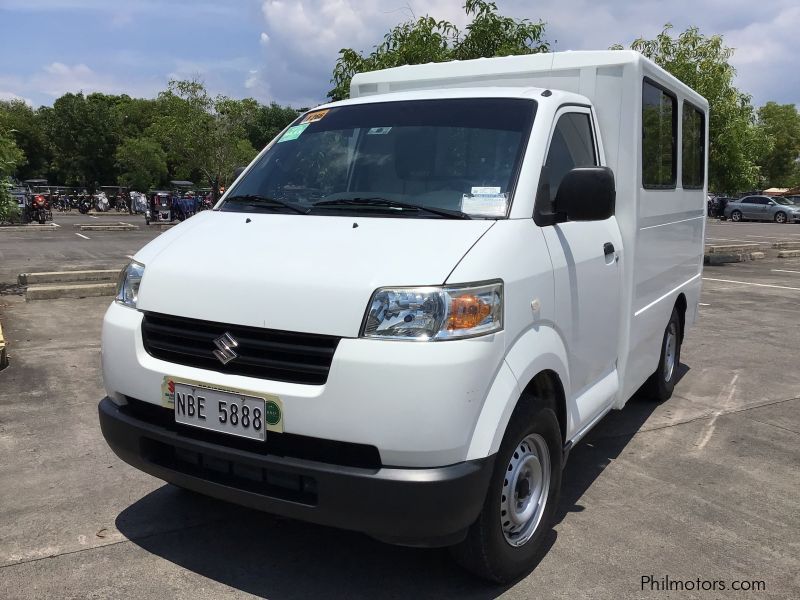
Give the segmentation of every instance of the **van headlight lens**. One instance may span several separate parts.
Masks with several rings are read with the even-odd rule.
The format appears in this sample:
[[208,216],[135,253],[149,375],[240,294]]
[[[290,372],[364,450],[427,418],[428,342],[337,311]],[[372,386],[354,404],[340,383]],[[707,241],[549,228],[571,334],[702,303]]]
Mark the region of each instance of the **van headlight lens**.
[[120,273],[117,285],[115,302],[135,309],[138,298],[138,293],[141,281],[144,273],[145,265],[132,260]]
[[493,333],[502,329],[503,285],[499,282],[463,286],[447,286],[408,288],[379,288],[372,296],[362,330],[362,337],[419,341],[435,341],[464,338]]

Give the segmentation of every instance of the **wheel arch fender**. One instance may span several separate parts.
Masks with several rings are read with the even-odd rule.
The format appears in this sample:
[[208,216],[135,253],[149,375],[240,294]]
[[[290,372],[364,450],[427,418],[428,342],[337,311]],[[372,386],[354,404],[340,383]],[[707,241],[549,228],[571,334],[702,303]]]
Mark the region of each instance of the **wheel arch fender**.
[[[556,400],[563,403],[569,392],[569,383],[567,355],[565,346],[560,336],[553,327],[543,325],[527,331],[515,340],[507,353],[501,366],[488,392],[474,429],[467,453],[467,461],[488,456],[498,451],[511,416],[523,393],[540,373],[549,372],[558,377],[565,397]],[[567,429],[566,421],[561,427]]]

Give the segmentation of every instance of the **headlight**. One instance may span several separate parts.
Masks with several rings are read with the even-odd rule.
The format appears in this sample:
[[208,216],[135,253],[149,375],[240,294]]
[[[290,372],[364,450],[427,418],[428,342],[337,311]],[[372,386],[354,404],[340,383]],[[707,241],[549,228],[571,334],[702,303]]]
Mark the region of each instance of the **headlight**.
[[119,276],[115,301],[120,304],[133,308],[136,308],[140,283],[144,273],[145,265],[132,260],[121,272]]
[[472,337],[502,330],[502,312],[503,288],[501,282],[464,286],[452,286],[409,288],[380,288],[373,295],[369,305],[362,331],[362,337],[388,339],[398,339],[414,341],[434,341]]

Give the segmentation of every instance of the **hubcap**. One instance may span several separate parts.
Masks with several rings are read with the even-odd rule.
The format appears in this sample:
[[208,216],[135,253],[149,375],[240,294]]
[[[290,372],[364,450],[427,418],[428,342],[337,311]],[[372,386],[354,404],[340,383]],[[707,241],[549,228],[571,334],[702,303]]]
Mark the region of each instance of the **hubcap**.
[[776,221],[780,223],[783,223],[786,219],[786,217],[781,213],[779,213],[776,217]]
[[502,529],[506,542],[515,547],[523,546],[533,535],[542,519],[549,491],[550,479],[550,460],[548,447],[543,437],[537,434],[530,434],[517,445],[507,466],[501,493],[500,518]]
[[667,329],[666,336],[664,370],[664,380],[668,382],[672,379],[673,372],[675,367],[677,343],[677,326],[675,322],[670,322]]

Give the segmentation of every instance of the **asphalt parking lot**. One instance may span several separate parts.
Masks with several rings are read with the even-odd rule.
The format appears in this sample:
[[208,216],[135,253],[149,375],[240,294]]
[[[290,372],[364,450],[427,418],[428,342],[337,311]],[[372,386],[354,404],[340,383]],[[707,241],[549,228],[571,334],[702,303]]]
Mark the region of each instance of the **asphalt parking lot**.
[[[278,600],[319,598],[610,598],[800,598],[800,384],[797,376],[800,344],[800,258],[774,258],[705,268],[699,323],[688,333],[682,353],[682,377],[671,400],[659,406],[634,398],[623,411],[610,413],[573,451],[566,469],[558,520],[549,537],[549,550],[535,571],[511,587],[490,586],[467,576],[450,563],[445,551],[391,547],[356,534],[277,518],[183,492],[126,466],[108,449],[98,429],[96,405],[103,395],[99,351],[100,320],[110,298],[27,302],[10,287],[21,270],[121,266],[129,255],[159,232],[140,231],[86,233],[87,240],[74,235],[73,221],[89,217],[56,216],[60,232],[14,234],[0,231],[0,286],[7,285],[0,299],[0,316],[9,346],[10,366],[0,373],[0,598],[213,598],[264,597]],[[767,247],[774,239],[800,239],[800,225],[709,223],[708,240],[754,241]],[[766,589],[752,592],[659,592],[641,588],[642,576],[688,580],[761,581]]]

